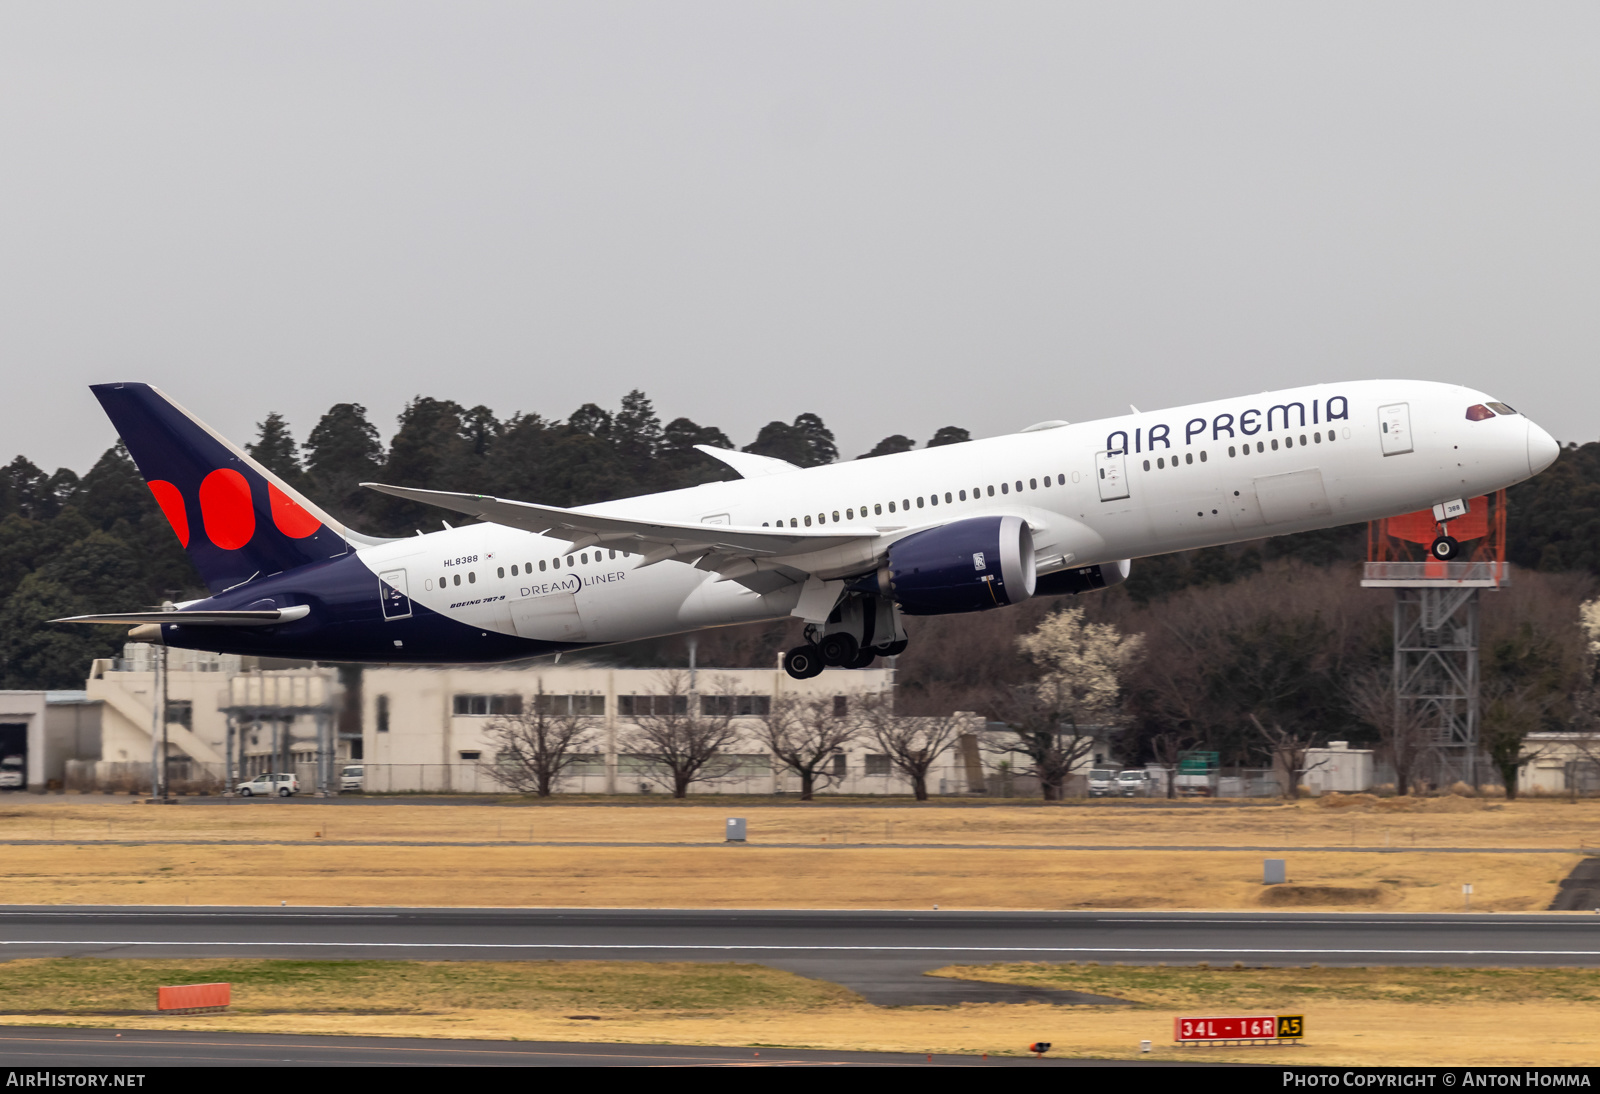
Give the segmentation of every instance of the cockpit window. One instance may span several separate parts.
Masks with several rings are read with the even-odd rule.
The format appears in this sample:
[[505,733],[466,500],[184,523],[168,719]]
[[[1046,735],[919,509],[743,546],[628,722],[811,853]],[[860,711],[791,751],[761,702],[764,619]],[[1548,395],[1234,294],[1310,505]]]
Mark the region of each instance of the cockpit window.
[[1491,402],[1486,405],[1498,414],[1505,415],[1514,415],[1517,413],[1514,409],[1503,403],[1497,402]]
[[1486,406],[1482,404],[1475,404],[1466,409],[1466,420],[1473,421],[1481,421],[1494,417],[1494,413]]

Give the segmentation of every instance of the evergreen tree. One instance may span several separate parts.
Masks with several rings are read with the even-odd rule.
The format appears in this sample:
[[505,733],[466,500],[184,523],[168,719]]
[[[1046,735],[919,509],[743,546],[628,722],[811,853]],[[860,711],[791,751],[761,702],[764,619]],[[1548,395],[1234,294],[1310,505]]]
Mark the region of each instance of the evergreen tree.
[[367,419],[366,408],[359,404],[342,403],[334,406],[321,418],[305,444],[305,492],[315,501],[340,519],[356,525],[365,516],[372,493],[359,488],[359,483],[379,479],[385,453],[377,430]]
[[801,467],[817,466],[837,461],[838,454],[833,435],[816,414],[804,413],[797,417],[792,425],[777,421],[770,422],[762,428],[754,442],[742,450],[783,460]]
[[939,429],[925,447],[930,448],[970,441],[971,437],[970,432],[963,428],[952,426],[947,426]]
[[915,442],[903,435],[895,434],[881,440],[873,449],[857,458],[862,459],[906,452],[915,449]]
[[276,474],[285,482],[299,489],[303,475],[297,445],[282,415],[274,411],[268,413],[264,422],[257,423],[259,434],[256,442],[246,446],[247,453],[259,463]]

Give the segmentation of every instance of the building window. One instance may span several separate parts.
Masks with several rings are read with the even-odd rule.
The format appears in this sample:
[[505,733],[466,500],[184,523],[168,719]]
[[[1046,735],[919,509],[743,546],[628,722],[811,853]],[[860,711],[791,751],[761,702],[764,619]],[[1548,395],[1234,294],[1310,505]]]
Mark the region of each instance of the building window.
[[842,780],[847,776],[847,759],[846,755],[842,753],[836,753],[831,757],[832,761],[832,768],[831,773],[834,778]]
[[605,699],[604,695],[584,694],[576,695],[540,695],[535,697],[535,708],[537,713],[551,715],[604,716]]
[[380,733],[389,733],[390,725],[389,695],[381,694],[375,697],[376,731]]
[[479,716],[512,715],[520,714],[523,708],[522,696],[514,694],[504,695],[480,695],[458,694],[453,697],[453,714],[459,716]]
[[166,705],[166,724],[182,726],[187,729],[193,729],[193,704],[191,700],[169,700]]
[[864,773],[869,776],[887,776],[891,774],[891,768],[890,757],[885,754],[868,754],[864,756]]
[[702,695],[702,714],[709,716],[763,716],[771,713],[771,697],[764,695]]
[[464,761],[478,761],[481,757],[481,751],[463,750],[458,752],[459,758]]
[[848,697],[844,695],[837,695],[833,697],[833,716],[837,718],[844,717],[848,714]]
[[681,695],[628,695],[618,696],[618,715],[622,717],[681,715],[688,714],[688,696]]

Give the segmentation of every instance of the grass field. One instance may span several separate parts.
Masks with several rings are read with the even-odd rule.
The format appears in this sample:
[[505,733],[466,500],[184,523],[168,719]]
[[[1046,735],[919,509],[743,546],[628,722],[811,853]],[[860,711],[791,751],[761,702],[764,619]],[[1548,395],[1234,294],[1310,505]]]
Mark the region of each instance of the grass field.
[[[1585,970],[1329,969],[1225,969],[1018,965],[949,968],[942,974],[1073,988],[1132,1000],[1133,1006],[1096,1007],[984,1004],[876,1009],[844,989],[759,966],[728,964],[684,965],[605,962],[441,963],[51,959],[0,963],[0,1018],[7,1023],[236,1031],[807,1047],[971,1054],[1022,1054],[1030,1040],[1049,1040],[1055,1056],[1136,1057],[1140,1040],[1152,1040],[1155,1057],[1267,1063],[1422,1065],[1592,1064],[1600,1053],[1600,1033],[1589,1010],[1600,998],[1600,972]],[[1174,1015],[1231,1012],[1305,1013],[1308,1039],[1300,1046],[1179,1050],[1170,1044]],[[222,980],[234,984],[234,1009],[227,1014],[157,1017],[151,1014],[157,985]]]
[[[14,795],[0,800],[0,841],[53,840],[54,844],[9,846],[1,870],[7,903],[249,904],[885,908],[1336,908],[1433,912],[1462,910],[1461,885],[1474,885],[1474,911],[1543,910],[1579,857],[1576,853],[1445,854],[1430,847],[1600,847],[1600,803],[1547,800],[1503,804],[1448,798],[1396,806],[1370,798],[1237,807],[1213,803],[1169,808],[1108,805],[930,804],[920,806],[753,804],[323,805],[304,802],[192,803],[169,807],[82,798]],[[1263,889],[1260,851],[1024,850],[1029,844],[1261,846],[1282,849],[1292,885]],[[730,810],[750,820],[750,844],[726,846],[720,836]],[[1387,855],[1298,848],[1386,845]]]

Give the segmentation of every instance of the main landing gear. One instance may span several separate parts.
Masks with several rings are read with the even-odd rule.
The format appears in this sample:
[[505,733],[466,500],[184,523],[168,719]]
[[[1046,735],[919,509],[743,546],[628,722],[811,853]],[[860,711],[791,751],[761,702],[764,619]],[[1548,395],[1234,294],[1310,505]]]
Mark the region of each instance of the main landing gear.
[[807,643],[792,650],[784,657],[785,671],[794,679],[812,679],[828,667],[855,669],[867,668],[878,656],[898,656],[908,645],[898,610],[893,603],[880,597],[850,594],[837,605],[824,625],[809,624],[806,628]]

